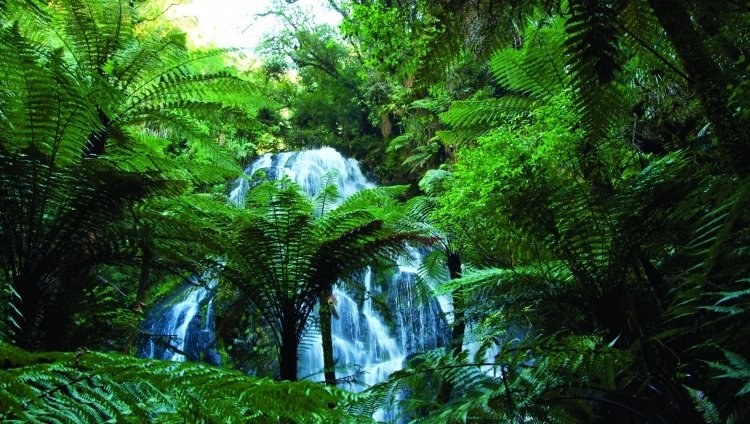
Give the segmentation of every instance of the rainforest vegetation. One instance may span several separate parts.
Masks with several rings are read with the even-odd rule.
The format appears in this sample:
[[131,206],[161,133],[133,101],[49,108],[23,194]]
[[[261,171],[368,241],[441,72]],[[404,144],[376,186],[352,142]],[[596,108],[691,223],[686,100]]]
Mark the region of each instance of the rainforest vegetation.
[[[4,422],[371,422],[375,410],[396,405],[402,422],[597,423],[741,423],[750,417],[750,6],[741,0],[329,0],[325,5],[342,18],[340,26],[319,25],[291,0],[274,2],[265,14],[278,22],[254,52],[193,46],[185,31],[187,22],[167,20],[168,0],[0,0],[0,420]],[[413,356],[385,380],[356,394],[349,390],[349,375],[335,368],[331,339],[332,289],[368,267],[387,268],[408,245],[431,249],[419,271],[418,298],[451,296],[450,345]],[[136,358],[137,348],[149,339],[170,336],[147,334],[142,325],[150,309],[169,298],[191,274],[216,278],[216,334],[222,365]],[[260,154],[314,148],[328,145],[357,161],[378,185],[340,202],[332,173],[319,182],[319,193],[312,198],[288,178],[268,182],[256,176],[242,205],[227,200],[243,169]],[[298,344],[311,324],[320,327],[325,361],[324,382],[296,381]],[[469,338],[479,349],[464,349]]]

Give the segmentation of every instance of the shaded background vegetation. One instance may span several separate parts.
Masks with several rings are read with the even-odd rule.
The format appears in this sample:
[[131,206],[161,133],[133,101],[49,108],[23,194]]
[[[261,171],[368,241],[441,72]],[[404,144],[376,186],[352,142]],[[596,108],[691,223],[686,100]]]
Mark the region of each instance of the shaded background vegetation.
[[[189,49],[184,32],[160,17],[165,3],[69,0],[46,3],[29,0],[0,2],[0,69],[5,78],[0,87],[0,286],[3,418],[32,420],[45,410],[62,410],[84,397],[81,415],[92,421],[121,418],[135,421],[180,415],[184,419],[363,420],[390,400],[399,402],[405,418],[429,422],[740,422],[749,413],[750,371],[748,339],[748,195],[748,4],[726,0],[421,1],[328,1],[343,20],[339,28],[317,25],[289,1],[277,3],[267,14],[279,19],[279,29],[260,44],[258,67],[242,67],[228,52]],[[194,272],[224,269],[220,258],[263,202],[241,209],[225,205],[229,184],[258,153],[325,146],[355,158],[382,184],[409,184],[404,218],[442,237],[420,271],[423,294],[453,296],[452,349],[424,353],[386,381],[357,396],[320,385],[288,385],[283,390],[313,393],[280,400],[278,410],[250,402],[242,411],[229,408],[233,385],[206,391],[200,387],[228,375],[265,393],[283,389],[269,381],[195,364],[162,364],[85,350],[132,354],[145,335],[139,328],[145,312]],[[222,286],[227,299],[248,290],[240,268],[230,268]],[[267,341],[260,371],[275,377],[274,343]],[[145,412],[135,406],[159,393],[164,407]],[[222,339],[224,353],[248,348],[239,337]],[[181,366],[187,391],[177,393],[169,388]],[[262,301],[249,297],[246,307],[260,315]],[[116,359],[133,367],[129,372],[110,362]],[[44,353],[85,348],[74,354]],[[298,402],[309,408],[292,416]]]

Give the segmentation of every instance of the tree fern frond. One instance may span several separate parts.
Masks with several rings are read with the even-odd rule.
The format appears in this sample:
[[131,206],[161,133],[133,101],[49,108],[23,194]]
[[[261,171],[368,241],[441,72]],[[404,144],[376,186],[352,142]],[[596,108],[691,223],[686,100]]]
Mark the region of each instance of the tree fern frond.
[[623,107],[618,103],[622,98],[610,84],[620,70],[619,28],[616,21],[617,9],[603,1],[574,1],[570,3],[571,15],[564,27],[568,37],[564,45],[569,58],[568,64],[572,79],[572,84],[577,93],[576,104],[582,116],[582,124],[588,135],[593,140],[605,138],[612,124],[620,114]]
[[451,108],[446,112],[440,114],[441,121],[451,126],[464,128],[469,127],[477,127],[490,128],[497,125],[504,120],[512,116],[527,113],[533,104],[533,101],[525,97],[506,96],[500,98],[475,101],[459,101],[453,102]]
[[338,185],[341,181],[340,173],[336,171],[331,171],[322,176],[318,185],[317,193],[313,200],[315,207],[315,212],[316,216],[323,216],[334,208],[341,198],[338,188]]
[[527,37],[522,50],[513,50],[509,49],[497,51],[490,62],[492,71],[499,84],[513,92],[523,93],[533,99],[540,100],[548,99],[558,92],[568,87],[570,83],[563,52],[565,39],[562,35],[562,21],[557,19],[539,28],[527,28]]
[[565,29],[568,36],[565,46],[570,58],[568,63],[571,67],[575,78],[582,84],[586,81],[595,84],[607,84],[613,80],[616,74],[621,69],[618,56],[620,50],[618,46],[619,33],[618,28],[614,20],[618,11],[604,1],[576,1],[570,1],[571,17],[566,21]]
[[40,56],[36,47],[30,44],[20,33],[18,27],[14,25],[0,29],[0,47],[6,60],[1,65],[10,91],[0,91],[3,102],[4,127],[7,134],[3,142],[11,151],[32,147],[48,155],[55,155],[64,167],[79,156],[88,131],[94,124],[93,114],[85,97],[85,92],[74,80],[63,65],[59,53],[47,58]]
[[174,66],[188,61],[189,57],[186,47],[186,36],[184,32],[177,30],[171,30],[158,39],[148,38],[140,42],[131,40],[119,50],[104,67],[107,72],[115,77],[114,85],[123,90],[131,90],[133,85],[137,87],[146,83],[154,76],[164,72],[165,66]]
[[205,420],[215,422],[283,422],[290,419],[299,422],[340,421],[357,421],[356,417],[347,415],[344,408],[347,403],[356,400],[359,396],[313,383],[278,383],[246,376],[237,372],[196,364],[137,359],[122,355],[102,354],[81,349],[75,354],[33,354],[5,345],[0,345],[3,366],[0,370],[0,396],[4,401],[0,406],[0,417],[7,419],[24,419],[33,422],[46,422],[45,415],[55,417],[62,422],[103,422],[144,421]]
[[459,287],[480,284],[489,282],[496,283],[503,276],[509,274],[513,275],[513,271],[498,269],[483,269],[464,273],[461,278],[448,281],[443,284],[436,289],[436,294],[449,294],[458,289]]
[[433,250],[423,257],[417,272],[418,277],[418,281],[422,283],[415,287],[415,294],[418,298],[432,293],[432,289],[445,282],[450,278],[445,259],[445,254],[438,250]]

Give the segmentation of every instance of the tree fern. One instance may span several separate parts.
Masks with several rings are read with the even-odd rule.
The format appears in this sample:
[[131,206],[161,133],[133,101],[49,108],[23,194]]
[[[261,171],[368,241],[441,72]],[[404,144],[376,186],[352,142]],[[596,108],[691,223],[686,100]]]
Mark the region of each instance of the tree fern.
[[[246,202],[247,210],[238,214],[226,231],[231,240],[224,276],[239,292],[225,314],[223,329],[230,330],[246,320],[247,307],[251,304],[259,309],[270,328],[280,352],[281,375],[283,379],[296,380],[296,353],[302,336],[308,327],[309,317],[318,303],[327,300],[338,281],[370,265],[393,260],[406,242],[429,243],[434,239],[424,237],[401,218],[395,197],[405,191],[405,187],[376,188],[355,193],[333,209],[339,194],[331,184],[337,178],[334,174],[324,176],[317,195],[312,199],[302,192],[300,187],[286,177],[278,181],[265,182],[250,190]],[[321,330],[326,341],[326,324],[330,324],[330,317],[321,312]],[[326,373],[326,381],[332,384],[335,378]],[[321,310],[325,310],[329,303],[321,303]]]
[[[436,133],[436,137],[445,143],[452,142],[465,144],[501,125],[512,125],[516,116],[528,116],[530,111],[548,102],[562,90],[571,90],[576,112],[580,117],[587,141],[581,141],[579,155],[587,166],[587,174],[602,166],[597,146],[606,137],[621,115],[621,96],[613,82],[619,66],[616,56],[619,51],[617,41],[618,31],[608,6],[594,2],[573,3],[571,18],[565,21],[561,18],[543,19],[535,26],[526,27],[524,43],[521,49],[506,49],[497,51],[491,62],[492,71],[501,87],[506,90],[506,94],[498,98],[475,102],[454,102],[449,111],[441,114],[441,120],[453,128]],[[588,6],[597,8],[590,16],[587,11]]]
[[195,53],[188,51],[185,44],[185,34],[178,30],[152,31],[150,35],[138,34],[137,10],[128,2],[117,0],[94,2],[86,0],[73,0],[60,3],[53,14],[50,38],[53,45],[60,45],[87,79],[91,99],[96,102],[98,120],[102,128],[89,136],[89,144],[94,153],[101,154],[104,148],[126,147],[139,140],[128,137],[133,132],[126,129],[145,125],[153,129],[177,131],[199,144],[221,168],[234,170],[234,164],[197,120],[210,118],[218,110],[227,109],[239,116],[245,116],[249,110],[256,110],[269,102],[255,94],[252,85],[226,70],[215,70],[207,62],[219,60],[223,51]]
[[[619,170],[606,175],[611,188],[601,192],[595,183],[584,178],[583,165],[574,161],[581,132],[568,139],[576,129],[576,111],[561,132],[548,139],[548,117],[563,118],[571,102],[563,107],[559,102],[551,114],[550,104],[537,106],[519,126],[509,123],[479,139],[476,148],[464,152],[450,179],[437,187],[446,191],[441,205],[449,211],[450,227],[460,235],[467,232],[484,241],[489,233],[499,237],[489,243],[495,268],[475,272],[465,269],[462,277],[440,287],[438,294],[462,293],[466,323],[476,322],[473,334],[497,339],[498,346],[520,342],[532,355],[515,363],[522,364],[534,357],[533,366],[505,370],[515,374],[510,391],[500,386],[493,392],[496,404],[512,405],[528,412],[526,418],[554,416],[563,421],[591,421],[594,415],[613,417],[627,414],[626,422],[656,421],[679,422],[696,418],[690,399],[682,387],[670,383],[668,375],[676,370],[670,350],[650,340],[649,359],[672,366],[672,372],[650,365],[623,366],[641,347],[644,333],[656,337],[669,324],[659,318],[673,298],[672,288],[649,257],[672,260],[664,245],[673,246],[688,242],[690,235],[673,228],[671,221],[686,205],[682,202],[699,187],[698,180],[684,175],[690,161],[679,152],[641,166],[629,165],[622,171],[628,151],[614,145],[601,145],[598,157],[611,164],[601,169]],[[504,408],[484,412],[492,399],[482,393],[467,392],[462,414],[451,416],[449,409],[435,408],[441,419],[452,418],[459,420],[470,413],[506,421],[518,420]],[[554,339],[572,334],[595,336],[603,350],[589,355],[566,355],[571,362],[563,366],[555,364],[567,357],[549,349],[555,343],[566,346],[574,340]],[[642,394],[642,380],[653,377],[651,384],[660,387],[660,394]],[[555,384],[573,381],[579,385],[566,392]],[[680,403],[680,412],[663,412],[665,405]],[[479,396],[486,403],[469,404]],[[492,233],[484,225],[492,219]],[[639,299],[637,308],[628,299]],[[559,101],[559,97],[545,100],[550,103]],[[546,144],[554,139],[562,144]],[[555,156],[554,164],[545,162]]]
[[[225,72],[202,74],[196,64],[210,56],[196,56],[185,50],[183,34],[170,31],[164,39],[154,31],[140,44],[136,36],[133,6],[125,1],[63,1],[49,8],[45,5],[39,19],[48,19],[46,27],[21,28],[18,22],[23,12],[3,13],[0,31],[0,49],[6,59],[0,66],[7,77],[5,89],[0,90],[0,196],[2,229],[2,286],[14,321],[19,327],[14,340],[33,348],[52,330],[39,327],[40,323],[56,324],[52,313],[40,320],[42,309],[54,304],[64,307],[62,299],[81,290],[96,265],[106,263],[136,263],[147,233],[132,231],[133,216],[126,213],[140,202],[158,195],[182,194],[191,180],[201,183],[223,181],[235,164],[221,168],[195,165],[184,167],[184,159],[175,160],[164,153],[164,146],[172,141],[153,135],[155,129],[170,128],[165,134],[203,141],[221,157],[222,153],[205,128],[206,110],[215,110],[218,104],[232,110],[252,104],[239,94],[226,102],[218,102],[230,89],[248,93],[249,84]],[[151,228],[168,228],[176,223],[165,215],[152,217]],[[162,256],[185,262],[175,254],[191,251],[186,247]],[[40,33],[27,34],[27,30],[37,28]]]

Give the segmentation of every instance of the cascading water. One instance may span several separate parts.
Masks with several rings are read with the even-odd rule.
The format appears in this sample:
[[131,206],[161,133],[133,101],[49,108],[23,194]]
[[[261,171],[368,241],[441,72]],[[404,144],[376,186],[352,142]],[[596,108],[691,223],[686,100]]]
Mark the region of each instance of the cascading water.
[[[198,276],[192,276],[184,284],[185,288],[174,298],[170,299],[162,305],[157,306],[150,314],[144,325],[144,330],[152,335],[141,348],[138,356],[176,361],[190,360],[195,361],[201,360],[205,362],[218,365],[220,361],[215,351],[215,344],[213,334],[214,328],[210,313],[212,302],[212,295],[217,281],[208,277],[207,284],[200,284]],[[206,316],[202,318],[201,309],[202,305],[206,305]]]
[[[139,348],[137,355],[141,357],[178,361],[201,361],[215,365],[221,365],[221,360],[216,350],[216,341],[214,335],[214,323],[212,315],[213,295],[218,281],[206,273],[202,276],[191,275],[183,285],[183,288],[176,296],[157,306],[151,311],[144,324],[144,331],[150,335],[145,344]],[[229,202],[239,202],[240,196],[244,196],[247,188],[242,192],[232,191]],[[205,318],[201,312],[205,306]]]
[[[337,171],[341,177],[338,186],[339,192],[343,199],[362,189],[374,187],[375,185],[364,177],[356,160],[343,158],[336,150],[329,148],[322,149],[273,154],[266,154],[257,159],[245,172],[246,175],[251,176],[260,170],[264,171],[268,179],[279,179],[285,174],[297,183],[301,185],[304,190],[311,195],[317,194],[318,184],[324,174],[331,171]],[[230,194],[230,201],[241,202],[249,188],[249,182],[244,179],[237,179],[235,187]]]
[[[375,284],[376,276],[369,270],[363,271],[361,278],[365,293],[353,294],[336,288],[333,293],[337,301],[336,307],[339,318],[333,320],[334,355],[338,367],[337,376],[352,375],[355,382],[347,388],[357,391],[383,380],[391,373],[402,368],[404,359],[409,355],[447,345],[450,337],[441,304],[445,301],[434,299],[426,305],[416,304],[413,291],[416,280],[416,270],[423,254],[415,249],[408,249],[411,258],[400,264],[385,284]],[[337,171],[340,177],[338,188],[343,199],[358,191],[375,185],[364,177],[355,160],[345,158],[330,147],[314,150],[261,156],[245,172],[249,177],[259,170],[264,170],[267,178],[280,178],[285,174],[299,184],[311,195],[316,194],[321,176],[330,171]],[[182,340],[177,347],[188,354],[188,359],[194,360],[193,349],[186,347],[191,341],[191,330],[198,328],[208,328],[212,325],[210,291],[199,287],[190,287],[183,297],[158,318],[150,320],[147,331],[156,334],[171,334]],[[323,361],[320,334],[310,330],[301,344],[300,353],[299,378],[323,381]],[[382,316],[373,307],[373,296],[383,295],[393,319],[393,328],[389,328]],[[247,179],[238,179],[230,195],[230,202],[242,204],[250,183]],[[185,360],[185,356],[171,352],[159,355],[152,350],[144,350],[143,356],[157,357],[175,360]],[[375,418],[386,421],[392,420],[394,411],[379,411]],[[198,312],[205,303],[206,318]],[[195,325],[196,319],[208,324]]]

